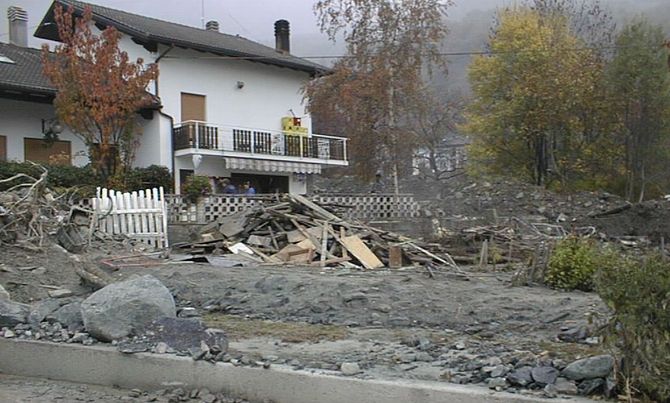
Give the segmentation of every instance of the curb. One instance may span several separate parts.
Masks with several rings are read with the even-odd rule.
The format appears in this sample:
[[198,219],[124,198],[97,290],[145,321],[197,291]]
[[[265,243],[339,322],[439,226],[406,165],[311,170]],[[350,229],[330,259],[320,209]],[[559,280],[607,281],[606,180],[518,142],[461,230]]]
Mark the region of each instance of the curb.
[[[547,400],[506,393],[495,393],[483,388],[454,385],[435,382],[411,381],[364,380],[304,371],[296,371],[286,367],[274,366],[269,369],[242,367],[236,367],[231,364],[194,361],[188,357],[142,353],[129,355],[121,353],[110,347],[86,346],[35,341],[0,339],[0,372],[12,375],[44,378],[90,384],[154,390],[172,387],[197,388],[206,388],[213,392],[223,391],[254,402],[267,400],[277,403],[333,403],[346,401],[372,403],[393,402],[416,403],[451,402],[468,403],[491,402],[538,402]],[[570,399],[553,399],[550,401],[590,402],[586,399],[574,398]]]

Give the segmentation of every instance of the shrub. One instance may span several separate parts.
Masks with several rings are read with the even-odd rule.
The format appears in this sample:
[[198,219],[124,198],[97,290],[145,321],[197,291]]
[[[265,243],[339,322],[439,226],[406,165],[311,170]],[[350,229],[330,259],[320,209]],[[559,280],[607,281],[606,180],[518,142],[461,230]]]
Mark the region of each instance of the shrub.
[[550,286],[560,289],[569,290],[577,289],[588,291],[593,289],[593,276],[595,272],[602,260],[601,254],[594,242],[591,240],[572,236],[558,242],[550,257],[545,275],[545,283]]
[[171,191],[172,187],[172,176],[167,167],[156,165],[152,165],[145,168],[133,168],[126,177],[126,188],[129,190],[138,190],[142,189],[163,187],[166,193]]
[[[49,171],[47,179],[49,186],[53,188],[92,187],[97,186],[100,180],[91,167],[87,166],[82,167],[61,165],[52,165],[44,164],[43,166]],[[21,173],[37,178],[41,175],[42,172],[39,167],[27,162],[0,162],[0,179],[5,179]],[[0,190],[5,190],[16,184],[21,182],[19,181],[14,183],[8,183],[0,185]]]
[[[670,264],[662,256],[652,256],[639,263],[629,261],[599,272],[596,277],[596,288],[600,296],[614,312],[609,328],[609,342],[618,348],[622,360],[621,373],[630,384],[647,398],[663,402],[670,401],[670,309]],[[630,393],[630,389],[624,385],[622,391]]]
[[208,194],[212,192],[210,181],[208,177],[204,176],[198,176],[194,175],[189,177],[181,187],[181,193],[185,196],[188,201],[192,202],[196,202],[200,197]]

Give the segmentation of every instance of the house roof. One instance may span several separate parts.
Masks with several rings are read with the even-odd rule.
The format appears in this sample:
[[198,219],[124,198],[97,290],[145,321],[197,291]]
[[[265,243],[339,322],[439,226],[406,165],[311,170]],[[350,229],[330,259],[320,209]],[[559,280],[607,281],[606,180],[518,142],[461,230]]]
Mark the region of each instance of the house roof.
[[328,68],[298,57],[281,53],[272,48],[236,35],[232,35],[211,31],[130,13],[93,4],[74,0],[55,0],[48,11],[35,33],[36,37],[52,40],[59,40],[54,20],[54,11],[56,3],[66,7],[72,6],[76,13],[81,13],[86,6],[90,6],[93,14],[93,19],[98,25],[107,26],[113,26],[118,30],[130,36],[137,42],[154,51],[157,44],[164,44],[208,52],[220,55],[247,58],[252,61],[284,67],[307,72],[313,75],[328,72]]
[[41,51],[37,49],[32,49],[4,43],[0,43],[0,55],[5,57],[0,59],[0,91],[10,91],[15,93],[34,94],[51,99],[55,93],[55,88],[51,86],[47,79],[42,72]]

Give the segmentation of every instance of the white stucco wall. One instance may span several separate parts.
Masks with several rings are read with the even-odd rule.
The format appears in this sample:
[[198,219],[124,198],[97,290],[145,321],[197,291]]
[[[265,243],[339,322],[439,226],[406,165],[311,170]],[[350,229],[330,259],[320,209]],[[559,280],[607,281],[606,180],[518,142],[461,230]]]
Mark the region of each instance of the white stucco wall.
[[138,137],[139,142],[139,146],[136,152],[134,165],[140,167],[145,167],[153,164],[165,166],[172,171],[172,157],[171,130],[172,120],[168,117],[158,112],[154,112],[153,119],[149,120],[138,117],[141,125],[141,133]]
[[[305,110],[301,88],[309,78],[309,73],[242,60],[221,59],[212,54],[180,49],[172,49],[159,63],[160,76],[158,81],[159,95],[164,106],[163,111],[174,117],[176,123],[181,121],[181,92],[206,95],[206,116],[209,123],[273,130],[281,130],[281,117],[291,115],[289,110],[293,110],[296,116],[303,118],[303,125],[311,129],[311,121]],[[243,88],[237,89],[237,81],[245,83]]]
[[[25,156],[24,151],[24,138],[35,138],[39,139],[43,138],[42,127],[42,119],[51,119],[55,117],[55,112],[52,105],[39,103],[12,100],[8,99],[0,98],[0,135],[7,136],[7,160],[23,161]],[[82,140],[66,128],[59,136],[60,140],[70,141],[71,145],[72,163],[79,166],[88,164],[88,160],[86,148]]]

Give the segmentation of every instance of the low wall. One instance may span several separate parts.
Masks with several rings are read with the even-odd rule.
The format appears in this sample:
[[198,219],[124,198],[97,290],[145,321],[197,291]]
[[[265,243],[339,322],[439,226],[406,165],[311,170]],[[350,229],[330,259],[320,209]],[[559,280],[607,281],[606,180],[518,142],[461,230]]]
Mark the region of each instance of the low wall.
[[[86,346],[43,342],[0,339],[0,372],[11,375],[37,377],[73,382],[149,390],[155,390],[176,387],[191,389],[206,388],[215,393],[222,391],[254,402],[269,401],[280,403],[328,403],[351,402],[381,403],[392,402],[419,403],[455,402],[466,403],[495,402],[527,402],[544,400],[507,393],[494,393],[484,388],[459,386],[445,383],[396,380],[365,380],[297,370],[274,365],[270,369],[243,367],[236,367],[230,364],[194,361],[190,358],[146,353],[132,354],[123,354],[110,347]],[[587,402],[586,398],[571,398],[571,403]],[[562,402],[567,400],[558,398],[552,401]]]

